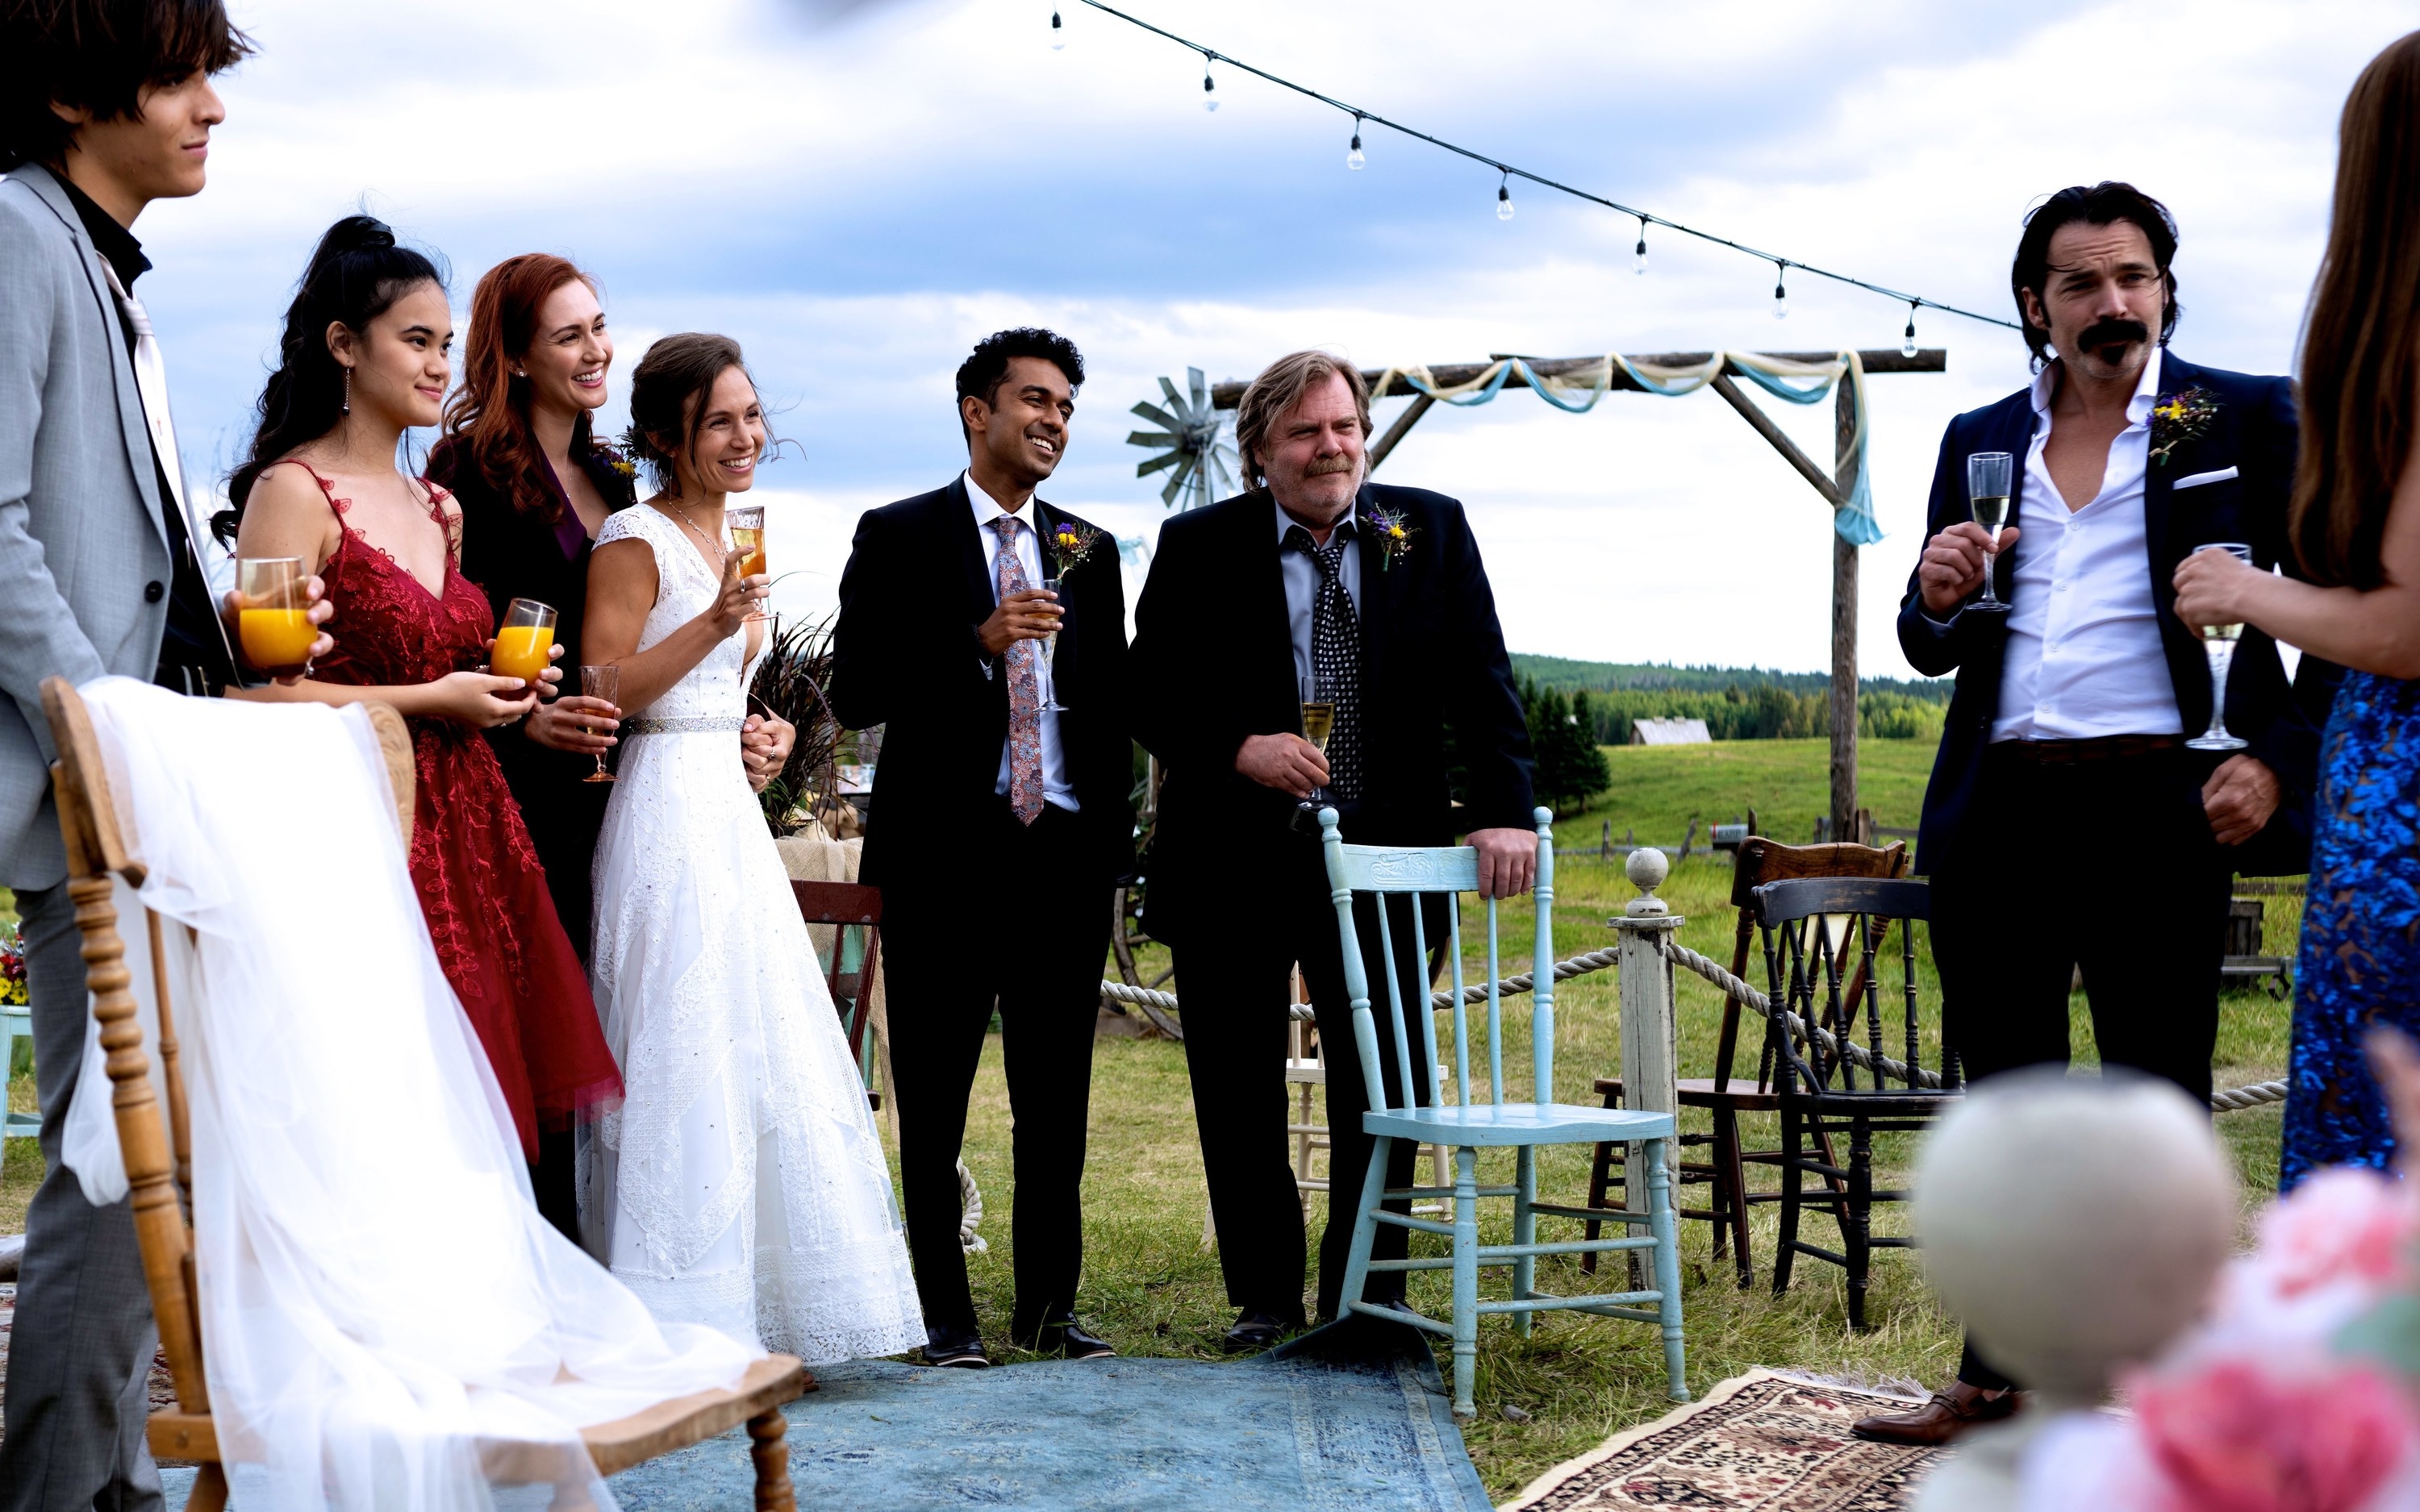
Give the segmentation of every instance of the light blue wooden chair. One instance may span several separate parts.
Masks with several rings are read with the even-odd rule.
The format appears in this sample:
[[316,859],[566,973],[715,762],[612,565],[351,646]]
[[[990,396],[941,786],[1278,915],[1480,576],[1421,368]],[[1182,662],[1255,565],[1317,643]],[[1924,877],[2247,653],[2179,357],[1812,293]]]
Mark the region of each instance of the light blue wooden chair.
[[[1458,895],[1478,888],[1477,854],[1472,848],[1391,848],[1343,843],[1333,808],[1320,813],[1326,868],[1338,917],[1354,1032],[1370,1101],[1363,1126],[1376,1140],[1359,1203],[1342,1297],[1346,1309],[1450,1336],[1454,1350],[1453,1411],[1458,1419],[1472,1417],[1478,1319],[1510,1313],[1526,1337],[1535,1312],[1569,1309],[1661,1325],[1670,1400],[1687,1401],[1679,1273],[1668,1153],[1676,1132],[1670,1114],[1504,1099],[1497,902],[1487,900],[1486,1103],[1476,1102],[1463,974]],[[1607,1140],[1644,1144],[1646,1211],[1560,1206],[1537,1202],[1536,1149],[1544,1145],[1592,1145]],[[1427,1104],[1412,1097],[1414,1052],[1403,1032],[1388,1033],[1404,1105],[1388,1102],[1368,972],[1355,918],[1355,894],[1412,895],[1413,950],[1399,956],[1383,896],[1376,909],[1390,1021],[1403,1026],[1405,1000],[1418,1002]],[[1554,1057],[1551,812],[1534,811],[1539,834],[1532,1032],[1535,1089],[1551,1099]],[[1652,1288],[1563,1297],[1535,1289],[1536,1257],[1651,1250]],[[1435,1011],[1429,1011],[1422,894],[1444,894],[1452,989],[1452,1055],[1460,1104],[1441,1105]],[[1363,1300],[1369,1273],[1451,1270],[1451,1321]],[[1388,1155],[1397,1139],[1455,1149],[1455,1177],[1451,1187],[1387,1188]],[[1372,1258],[1380,1223],[1450,1239],[1452,1257]],[[1535,1222],[1540,1216],[1618,1224],[1625,1237],[1540,1243]],[[1481,1244],[1477,1207],[1481,1197],[1512,1198],[1513,1242]],[[1516,1150],[1514,1184],[1481,1186],[1477,1175],[1478,1149],[1498,1146]],[[1481,1269],[1511,1267],[1512,1299],[1481,1302],[1477,1292]],[[1450,1198],[1452,1222],[1441,1223],[1385,1207],[1417,1198]]]

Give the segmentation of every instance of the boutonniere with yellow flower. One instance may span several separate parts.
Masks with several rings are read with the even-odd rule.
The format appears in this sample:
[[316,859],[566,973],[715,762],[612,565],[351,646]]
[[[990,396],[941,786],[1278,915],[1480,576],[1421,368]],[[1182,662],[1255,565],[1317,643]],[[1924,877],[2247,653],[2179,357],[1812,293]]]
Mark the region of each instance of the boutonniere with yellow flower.
[[1411,548],[1411,537],[1416,532],[1402,511],[1377,507],[1370,510],[1366,517],[1372,532],[1383,553],[1381,570],[1388,570],[1394,561],[1407,556]]
[[625,479],[635,479],[638,471],[637,464],[632,460],[627,447],[603,439],[595,439],[592,443],[597,455],[613,472]]
[[1055,576],[1063,578],[1088,559],[1103,538],[1102,532],[1069,519],[1062,519],[1054,523],[1048,539],[1057,570]]
[[2158,397],[2152,407],[2149,457],[2154,464],[2164,465],[2175,448],[2203,436],[2220,409],[2217,396],[2197,386]]

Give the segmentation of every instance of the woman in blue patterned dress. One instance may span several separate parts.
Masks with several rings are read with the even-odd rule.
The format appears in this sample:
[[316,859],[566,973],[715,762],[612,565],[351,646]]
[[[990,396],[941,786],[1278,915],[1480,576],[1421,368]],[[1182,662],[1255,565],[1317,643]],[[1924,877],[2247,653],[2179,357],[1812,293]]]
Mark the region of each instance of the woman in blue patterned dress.
[[2195,553],[2176,571],[2177,613],[2194,626],[2243,623],[2348,669],[2323,739],[2281,1164],[2282,1188],[2328,1165],[2387,1165],[2396,1147],[2389,1112],[2366,1059],[2366,1039],[2381,1026],[2420,1035],[2420,32],[2384,49],[2357,80],[2343,113],[2333,226],[2307,316],[2301,361],[2301,445],[2290,530],[2307,582],[2260,574],[2219,551]]

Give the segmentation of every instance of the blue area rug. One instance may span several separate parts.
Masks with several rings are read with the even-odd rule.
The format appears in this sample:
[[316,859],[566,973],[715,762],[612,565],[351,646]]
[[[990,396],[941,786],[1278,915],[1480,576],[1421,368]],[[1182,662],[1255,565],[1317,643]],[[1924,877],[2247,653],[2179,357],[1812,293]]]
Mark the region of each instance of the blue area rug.
[[[817,1369],[820,1389],[786,1408],[793,1479],[801,1507],[985,1508],[1066,1512],[1125,1512],[1138,1508],[1244,1512],[1488,1512],[1491,1506],[1450,1412],[1450,1400],[1425,1343],[1409,1330],[1358,1319],[1312,1332],[1268,1354],[1236,1364],[1159,1359],[1033,1363],[970,1372],[874,1361]],[[612,1478],[624,1512],[724,1512],[751,1505],[753,1480],[744,1435],[736,1431]],[[169,1507],[181,1510],[192,1472],[167,1471]]]

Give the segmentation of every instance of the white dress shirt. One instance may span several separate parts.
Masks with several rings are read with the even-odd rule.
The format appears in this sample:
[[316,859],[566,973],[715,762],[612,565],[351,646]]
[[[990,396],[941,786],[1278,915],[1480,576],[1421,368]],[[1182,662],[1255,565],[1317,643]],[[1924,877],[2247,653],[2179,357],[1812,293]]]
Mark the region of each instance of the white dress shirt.
[[[1290,635],[1298,680],[1309,678],[1313,669],[1313,625],[1316,604],[1323,581],[1322,570],[1310,555],[1282,545],[1291,531],[1304,528],[1273,501],[1281,572],[1287,604]],[[1349,544],[1341,558],[1339,578],[1357,615],[1361,605],[1358,547]],[[1351,521],[1357,533],[1357,501],[1339,521],[1336,529],[1342,530]]]
[[1990,739],[2063,739],[2181,733],[2182,724],[2162,640],[2149,563],[2144,497],[2151,410],[2158,393],[2164,353],[2154,348],[2128,407],[2129,425],[2112,441],[2100,491],[2089,502],[2072,510],[2055,486],[2045,459],[2057,378],[2057,367],[2045,368],[2031,386],[2036,425],[2027,457],[2012,567],[2013,585],[1999,702]]
[[[993,521],[1006,515],[1016,521],[1016,550],[1029,586],[1038,590],[1044,581],[1039,541],[1032,520],[1032,497],[1016,512],[1005,510],[969,472],[963,477],[985,557],[986,580],[998,604],[1000,532]],[[1040,656],[1037,643],[1034,664],[1042,710],[1039,714],[1039,750],[1044,801],[1072,812],[1079,810],[1079,803],[1068,779],[1056,713],[1047,706],[1053,702],[1050,662]],[[1005,795],[1011,788],[1012,760],[1009,743],[1003,740],[996,792]]]

